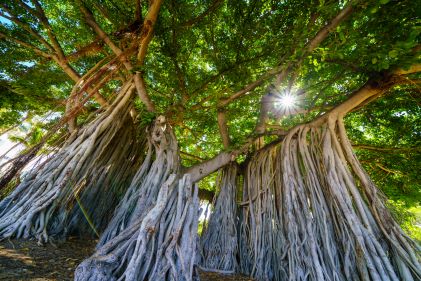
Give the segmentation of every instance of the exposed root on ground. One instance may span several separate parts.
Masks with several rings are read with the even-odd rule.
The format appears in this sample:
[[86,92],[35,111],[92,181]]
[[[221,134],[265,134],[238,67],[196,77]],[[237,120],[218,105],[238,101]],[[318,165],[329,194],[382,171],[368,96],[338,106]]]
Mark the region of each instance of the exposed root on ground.
[[75,280],[105,280],[192,280],[196,246],[199,202],[197,185],[193,190],[188,174],[178,181],[175,174],[171,174],[161,186],[155,204],[149,210],[145,211],[145,215],[135,221],[118,235],[99,248],[93,256],[82,263],[76,270]]

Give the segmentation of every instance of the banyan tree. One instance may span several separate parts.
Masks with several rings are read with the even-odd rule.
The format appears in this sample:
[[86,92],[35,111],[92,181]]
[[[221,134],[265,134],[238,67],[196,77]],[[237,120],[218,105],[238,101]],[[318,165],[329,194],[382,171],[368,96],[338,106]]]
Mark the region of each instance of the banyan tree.
[[75,269],[75,280],[199,280],[201,271],[246,275],[258,280],[421,280],[421,253],[416,231],[411,231],[397,215],[395,202],[409,190],[416,202],[419,197],[419,115],[420,32],[416,1],[279,1],[73,0],[7,0],[0,3],[1,88],[0,107],[0,132],[8,134],[27,116],[38,116],[44,133],[41,141],[0,164],[0,188],[11,190],[0,202],[0,239],[35,239],[40,243],[48,243],[74,235],[99,238],[95,252]]

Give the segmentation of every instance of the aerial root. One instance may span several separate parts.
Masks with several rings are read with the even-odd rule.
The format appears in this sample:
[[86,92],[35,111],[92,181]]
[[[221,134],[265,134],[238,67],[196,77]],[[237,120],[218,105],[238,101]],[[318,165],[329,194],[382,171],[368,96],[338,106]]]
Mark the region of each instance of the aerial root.
[[201,268],[209,271],[229,273],[235,273],[238,269],[237,261],[238,247],[237,231],[236,227],[237,223],[236,189],[237,169],[237,165],[231,164],[221,169],[217,185],[219,192],[217,199],[213,204],[214,208],[210,216],[207,226],[204,227],[200,241],[200,247],[201,259],[200,264]]
[[100,247],[116,236],[123,230],[130,226],[137,220],[144,217],[149,209],[154,205],[161,187],[167,180],[171,174],[178,174],[180,167],[180,160],[178,154],[178,148],[176,139],[172,130],[163,117],[158,117],[155,121],[149,128],[147,134],[148,145],[147,154],[140,168],[135,175],[123,198],[120,202],[115,211],[112,219],[101,237],[97,247]]
[[417,280],[421,279],[420,252],[415,243],[405,235],[387,210],[380,192],[370,180],[353,153],[341,119],[331,120],[320,128],[309,128],[304,125],[296,128],[285,138],[281,146],[264,150],[254,156],[248,165],[245,174],[241,216],[239,257],[241,271],[260,280],[302,280],[308,278],[312,280]]
[[123,87],[112,106],[102,113],[91,123],[79,131],[77,136],[43,164],[31,172],[13,192],[0,203],[0,237],[5,238],[11,237],[22,238],[37,237],[40,243],[47,242],[50,236],[66,236],[69,231],[86,232],[90,233],[102,230],[108,221],[117,202],[119,193],[124,192],[141,161],[139,150],[145,144],[136,136],[130,114],[132,91],[129,84]]
[[198,190],[197,185],[193,188],[188,174],[178,181],[175,174],[171,174],[159,190],[156,202],[151,209],[147,211],[145,215],[137,220],[118,235],[99,248],[95,254],[78,266],[75,275],[75,281],[126,280],[177,280],[184,281],[193,280],[193,268],[195,257],[199,208]]

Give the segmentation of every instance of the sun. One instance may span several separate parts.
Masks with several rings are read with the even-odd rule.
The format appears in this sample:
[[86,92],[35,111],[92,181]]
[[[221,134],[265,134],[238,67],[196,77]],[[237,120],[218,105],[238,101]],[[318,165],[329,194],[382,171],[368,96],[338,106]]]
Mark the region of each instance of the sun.
[[288,94],[284,94],[279,96],[278,96],[276,100],[275,105],[278,108],[284,108],[284,109],[288,108],[292,108],[296,106],[296,98],[292,95]]
[[294,96],[290,95],[284,95],[280,98],[279,102],[281,106],[286,107],[291,107],[295,105],[296,100]]

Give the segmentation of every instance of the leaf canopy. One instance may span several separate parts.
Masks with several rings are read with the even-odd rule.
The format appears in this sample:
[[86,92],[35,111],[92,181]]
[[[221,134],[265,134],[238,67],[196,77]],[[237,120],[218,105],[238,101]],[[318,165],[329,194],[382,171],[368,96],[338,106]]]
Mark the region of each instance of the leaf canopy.
[[[178,138],[184,165],[188,166],[215,155],[224,149],[217,121],[218,112],[222,110],[226,116],[231,148],[240,146],[253,132],[258,121],[261,98],[268,92],[268,86],[275,81],[275,74],[268,73],[277,67],[288,65],[286,78],[279,86],[280,93],[289,92],[298,97],[299,108],[305,113],[269,119],[270,128],[286,129],[313,119],[346,99],[370,78],[379,77],[391,69],[408,67],[420,63],[419,45],[421,29],[418,2],[413,0],[349,1],[312,1],[294,0],[272,1],[249,0],[233,1],[213,0],[163,1],[154,30],[154,36],[148,48],[145,63],[134,67],[133,71],[140,71],[144,77],[148,93],[160,114],[166,114],[171,120]],[[80,9],[82,4],[92,12],[97,23],[117,46],[124,50],[139,39],[142,21],[148,10],[148,1],[124,0],[66,0],[6,0],[0,7],[0,132],[19,123],[27,114],[41,116],[52,112],[64,114],[66,99],[75,83],[57,62],[57,43],[66,63],[82,76],[101,60],[112,55],[112,51],[88,25]],[[351,113],[346,119],[348,132],[365,167],[393,201],[415,206],[421,200],[420,189],[420,105],[419,74],[407,76],[407,82],[395,87],[378,100]],[[348,5],[352,5],[352,13],[344,20],[311,52],[306,51],[307,45],[325,25]],[[129,72],[121,68],[99,92],[109,101]],[[139,100],[135,104],[140,119],[146,122],[153,117]],[[91,100],[79,117],[82,122],[100,106]],[[222,102],[243,90],[243,94],[221,107]],[[248,90],[246,86],[261,80]]]

